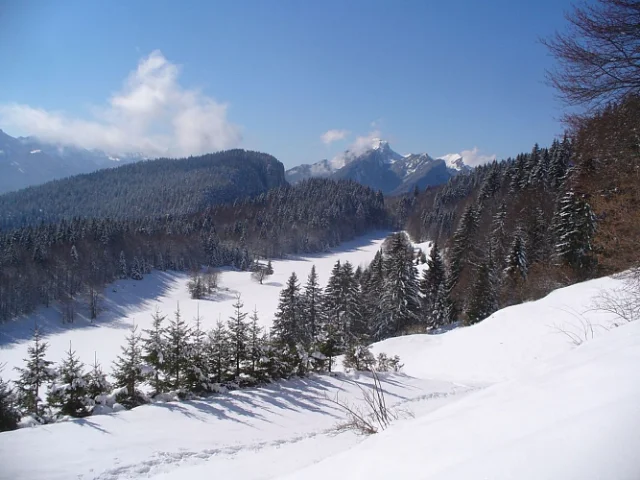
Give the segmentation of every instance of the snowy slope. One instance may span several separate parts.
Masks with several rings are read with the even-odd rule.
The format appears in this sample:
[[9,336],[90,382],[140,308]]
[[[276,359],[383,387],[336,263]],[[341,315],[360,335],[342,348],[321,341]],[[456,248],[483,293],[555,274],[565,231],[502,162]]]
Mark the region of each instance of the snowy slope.
[[502,480],[542,480],[546,479],[581,480],[601,479],[634,480],[640,478],[640,378],[636,370],[640,360],[640,321],[622,326],[555,359],[536,372],[467,396],[438,410],[415,419],[402,422],[348,450],[292,475],[286,478],[308,480],[332,478],[455,480],[481,479]]
[[[125,338],[134,322],[141,329],[150,328],[151,316],[157,307],[163,314],[172,315],[179,304],[182,317],[191,321],[199,310],[204,330],[212,328],[220,317],[225,322],[232,313],[236,294],[240,294],[246,311],[252,311],[256,307],[263,326],[270,327],[279,301],[279,294],[290,275],[295,270],[302,286],[314,264],[321,284],[325,286],[336,260],[349,261],[355,266],[369,264],[389,232],[377,232],[344,244],[333,253],[324,255],[311,255],[273,261],[274,274],[261,285],[251,279],[251,273],[227,269],[222,272],[220,281],[221,291],[208,300],[191,300],[187,290],[188,275],[165,272],[155,272],[141,281],[129,280],[117,281],[105,290],[104,311],[94,325],[86,318],[79,318],[74,325],[61,326],[61,314],[53,308],[39,310],[36,314],[0,326],[0,364],[7,363],[3,378],[12,379],[16,377],[15,366],[21,366],[31,339],[34,323],[37,322],[50,346],[48,353],[49,358],[56,361],[61,360],[71,344],[85,363],[91,363],[96,353],[101,364],[108,367],[119,354]],[[85,315],[89,312],[79,311]]]
[[[604,278],[557,290],[541,300],[501,310],[477,325],[434,335],[411,335],[374,344],[373,351],[400,355],[405,366],[403,374],[384,374],[383,385],[389,402],[416,416],[399,420],[389,429],[371,437],[333,431],[345,416],[329,399],[337,396],[351,403],[361,403],[362,394],[356,383],[371,383],[367,375],[344,374],[315,376],[190,402],[162,403],[143,406],[130,411],[0,434],[0,478],[33,479],[116,479],[149,478],[168,480],[225,478],[244,479],[384,478],[433,479],[638,479],[636,452],[640,450],[640,381],[636,371],[640,356],[640,321],[609,331],[614,317],[589,310],[597,294],[622,286],[619,279]],[[58,316],[51,310],[42,310],[38,316],[48,332],[51,359],[59,359],[71,340],[84,361],[90,362],[96,349],[102,364],[110,364],[133,320],[145,329],[156,306],[170,314],[179,300],[182,314],[191,319],[199,306],[206,328],[230,314],[235,291],[241,293],[248,310],[256,303],[264,325],[269,327],[281,289],[291,271],[296,271],[302,283],[314,263],[324,286],[336,259],[359,265],[370,261],[385,237],[384,232],[353,241],[334,253],[274,262],[275,275],[261,287],[245,272],[223,272],[223,292],[216,301],[194,301],[188,298],[185,276],[156,273],[141,281],[118,282],[106,292],[112,312],[93,327],[82,323],[61,329]],[[19,366],[26,352],[32,317],[0,327],[0,361]],[[584,344],[576,348],[559,328],[581,335],[586,321],[594,325]],[[419,245],[426,253],[427,243]]]

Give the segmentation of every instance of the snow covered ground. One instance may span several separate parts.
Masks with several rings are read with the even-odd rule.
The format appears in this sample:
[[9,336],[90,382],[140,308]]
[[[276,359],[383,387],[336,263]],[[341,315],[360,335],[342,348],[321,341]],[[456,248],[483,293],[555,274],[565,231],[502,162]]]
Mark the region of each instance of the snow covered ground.
[[[330,400],[336,398],[356,404],[363,400],[359,386],[372,382],[368,375],[344,374],[314,376],[190,402],[155,403],[124,412],[0,434],[0,479],[110,479],[152,478],[164,480],[226,478],[242,479],[389,478],[426,479],[606,479],[637,480],[640,476],[640,375],[636,374],[640,358],[640,321],[609,330],[615,319],[607,314],[589,310],[597,294],[620,286],[621,280],[605,278],[561,289],[540,300],[502,310],[477,325],[434,335],[415,335],[386,340],[372,349],[400,355],[405,366],[403,374],[385,374],[382,380],[388,401],[415,418],[402,418],[384,432],[368,437],[334,430],[344,419],[344,412]],[[221,285],[229,289],[215,301],[190,301],[184,275],[155,274],[141,282],[119,282],[107,291],[109,310],[95,326],[82,323],[62,328],[52,310],[42,310],[38,316],[49,336],[51,359],[59,359],[70,341],[87,363],[95,350],[105,367],[117,354],[122,340],[133,321],[146,328],[155,306],[170,314],[178,301],[185,318],[194,317],[198,305],[206,327],[230,314],[234,292],[240,292],[248,310],[256,305],[266,326],[270,325],[280,289],[294,269],[303,283],[314,262],[324,285],[335,260],[349,260],[355,265],[370,261],[385,237],[379,233],[351,243],[333,254],[274,262],[275,275],[260,287],[244,272],[224,272]],[[19,365],[24,357],[33,317],[0,327],[0,364]],[[586,341],[576,347],[561,330],[569,331]]]

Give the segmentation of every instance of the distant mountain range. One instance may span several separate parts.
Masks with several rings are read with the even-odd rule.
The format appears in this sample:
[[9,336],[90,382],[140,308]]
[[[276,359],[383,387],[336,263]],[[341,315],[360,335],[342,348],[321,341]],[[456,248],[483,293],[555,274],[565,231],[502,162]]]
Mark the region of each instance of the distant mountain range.
[[461,156],[456,154],[451,154],[442,158],[434,159],[425,153],[417,154],[401,155],[391,149],[388,142],[380,139],[374,139],[371,145],[363,151],[353,152],[348,150],[330,161],[325,159],[313,164],[305,164],[289,169],[286,173],[287,182],[294,184],[310,177],[325,177],[335,179],[350,179],[379,190],[386,194],[395,195],[409,192],[417,186],[422,189],[428,186],[440,185],[447,182],[449,178],[464,172],[470,171],[471,167],[465,165]]
[[0,194],[21,189],[30,186],[41,184],[49,181],[83,173],[88,173],[100,169],[113,167],[145,159],[142,155],[135,154],[113,156],[101,151],[85,149],[57,144],[45,143],[33,137],[21,137],[15,138],[0,130]]

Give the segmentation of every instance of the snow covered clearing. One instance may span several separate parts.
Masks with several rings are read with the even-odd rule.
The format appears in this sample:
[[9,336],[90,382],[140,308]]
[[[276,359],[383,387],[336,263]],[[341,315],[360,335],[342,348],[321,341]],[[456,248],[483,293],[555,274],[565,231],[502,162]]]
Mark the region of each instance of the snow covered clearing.
[[[388,401],[405,414],[387,430],[368,437],[335,428],[345,420],[345,412],[331,400],[337,397],[354,405],[363,402],[360,386],[372,383],[366,374],[316,375],[194,401],[157,403],[126,411],[0,434],[0,478],[23,479],[208,479],[219,476],[236,479],[395,478],[422,479],[609,479],[634,480],[640,477],[640,376],[636,375],[640,357],[640,321],[610,329],[617,319],[612,315],[590,309],[597,295],[620,287],[620,279],[604,278],[557,290],[541,300],[503,309],[479,324],[434,335],[412,335],[374,344],[373,351],[400,356],[405,366],[402,374],[383,374],[382,383]],[[7,376],[24,358],[35,316],[51,344],[48,358],[59,361],[70,342],[88,364],[97,350],[99,360],[108,368],[134,320],[141,328],[148,328],[154,308],[171,315],[178,301],[184,318],[194,318],[199,307],[205,329],[230,315],[235,293],[240,293],[248,311],[257,306],[264,326],[270,325],[281,288],[293,270],[303,283],[314,263],[324,286],[335,260],[350,261],[355,266],[369,262],[385,238],[383,233],[352,242],[336,253],[273,262],[275,273],[262,286],[251,280],[248,272],[223,271],[221,285],[225,289],[215,301],[189,299],[184,275],[156,273],[139,282],[122,280],[106,290],[106,310],[95,326],[82,319],[72,326],[61,326],[59,313],[45,308],[36,315],[0,327],[0,363],[8,362]],[[570,337],[585,340],[577,347]]]
[[204,300],[192,300],[187,289],[188,275],[169,272],[155,272],[141,280],[121,280],[112,284],[106,289],[102,313],[94,324],[90,321],[85,307],[80,308],[78,317],[74,324],[64,326],[61,322],[61,313],[54,308],[42,308],[37,313],[0,326],[0,364],[7,363],[3,376],[7,379],[15,379],[14,367],[21,366],[31,340],[36,321],[49,345],[48,358],[57,362],[63,358],[71,343],[82,361],[89,365],[96,355],[102,366],[109,367],[120,353],[120,347],[135,322],[139,330],[150,328],[155,309],[166,315],[173,315],[178,305],[183,319],[192,320],[199,311],[204,331],[212,328],[219,318],[225,322],[233,313],[233,304],[238,293],[241,297],[245,311],[249,312],[256,308],[263,326],[269,328],[278,305],[280,293],[291,273],[295,271],[302,285],[305,281],[314,264],[322,287],[329,278],[333,266],[337,260],[351,262],[355,268],[359,265],[367,265],[381,246],[389,232],[377,232],[344,244],[333,253],[294,257],[284,260],[273,260],[274,274],[266,279],[262,285],[251,278],[251,273],[228,269],[221,270],[219,292]]

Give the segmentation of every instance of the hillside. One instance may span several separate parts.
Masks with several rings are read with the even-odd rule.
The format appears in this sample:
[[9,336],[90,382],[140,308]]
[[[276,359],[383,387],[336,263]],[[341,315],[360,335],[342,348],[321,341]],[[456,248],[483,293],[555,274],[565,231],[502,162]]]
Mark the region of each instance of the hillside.
[[256,195],[286,184],[283,165],[270,155],[242,150],[231,150],[217,153],[182,159],[161,159],[144,161],[55,181],[0,196],[0,228],[5,229],[18,226],[54,222],[75,217],[94,218],[127,219],[194,213],[212,205]]
[[[373,351],[401,355],[405,373],[381,376],[388,403],[415,416],[401,418],[387,430],[370,437],[334,430],[344,419],[344,412],[329,400],[336,395],[359,406],[370,379],[366,373],[343,373],[296,378],[257,388],[183,402],[158,402],[131,410],[0,434],[0,461],[11,478],[96,478],[101,479],[152,478],[156,479],[203,478],[226,474],[238,479],[351,477],[389,478],[393,472],[407,478],[440,479],[470,478],[477,472],[499,479],[579,478],[588,480],[606,477],[634,480],[639,472],[635,452],[640,445],[636,399],[640,391],[634,368],[640,358],[640,322],[609,330],[618,319],[615,315],[590,309],[599,294],[618,291],[623,284],[620,279],[603,278],[558,290],[541,300],[501,310],[479,324],[434,335],[413,335],[389,339],[373,345]],[[45,325],[52,360],[63,354],[70,340],[88,362],[96,350],[103,365],[115,357],[131,321],[148,328],[156,305],[168,312],[178,301],[186,319],[199,312],[208,328],[218,316],[232,313],[231,298],[199,302],[186,296],[186,277],[164,277],[159,272],[143,282],[118,281],[106,293],[124,307],[113,311],[113,316],[95,324],[55,328],[55,321]],[[222,286],[258,303],[262,325],[269,328],[276,308],[275,295],[291,270],[304,279],[312,263],[318,267],[323,286],[336,259],[363,265],[381,245],[384,234],[348,244],[325,256],[308,256],[273,262],[276,275],[265,286],[249,281],[249,272],[223,272]],[[21,364],[28,340],[19,333],[39,317],[25,318],[13,325],[0,326],[3,357],[10,368]],[[579,334],[585,333],[576,313],[595,328],[578,348],[558,328]],[[158,292],[144,286],[159,281],[162,287]]]

